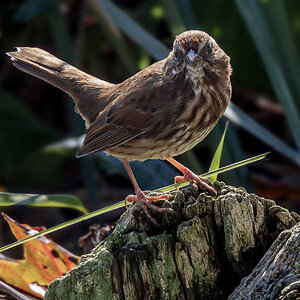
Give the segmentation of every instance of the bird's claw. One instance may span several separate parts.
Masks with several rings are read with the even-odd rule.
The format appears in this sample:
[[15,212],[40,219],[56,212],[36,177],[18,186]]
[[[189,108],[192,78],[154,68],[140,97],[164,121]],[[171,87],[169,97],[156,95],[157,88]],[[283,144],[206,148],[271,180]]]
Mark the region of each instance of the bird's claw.
[[148,210],[148,208],[161,213],[169,213],[173,214],[174,212],[172,209],[168,208],[162,208],[155,205],[152,202],[158,201],[164,199],[168,199],[174,195],[169,194],[165,194],[157,196],[147,196],[142,192],[143,193],[139,193],[136,195],[128,195],[125,199],[125,207],[128,208],[127,203],[130,202],[140,202],[145,213],[148,219],[157,227],[159,227],[159,225],[155,219],[151,216]]
[[175,179],[175,183],[185,182],[189,182],[195,190],[198,190],[197,182],[199,184],[209,191],[216,195],[217,195],[217,193],[210,182],[206,179],[202,177],[195,174],[189,170],[185,172],[183,176],[176,176]]

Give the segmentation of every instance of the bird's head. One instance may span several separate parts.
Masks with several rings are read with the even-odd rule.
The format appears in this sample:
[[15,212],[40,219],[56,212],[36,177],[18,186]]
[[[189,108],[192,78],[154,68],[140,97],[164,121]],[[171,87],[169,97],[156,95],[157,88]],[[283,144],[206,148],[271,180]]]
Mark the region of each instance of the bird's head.
[[218,45],[215,40],[206,33],[202,31],[194,30],[184,32],[177,36],[174,42],[173,47],[171,54],[175,60],[177,65],[186,66],[188,69],[198,71],[203,74],[203,69],[216,72],[220,71],[224,71],[231,74],[230,59],[225,53]]

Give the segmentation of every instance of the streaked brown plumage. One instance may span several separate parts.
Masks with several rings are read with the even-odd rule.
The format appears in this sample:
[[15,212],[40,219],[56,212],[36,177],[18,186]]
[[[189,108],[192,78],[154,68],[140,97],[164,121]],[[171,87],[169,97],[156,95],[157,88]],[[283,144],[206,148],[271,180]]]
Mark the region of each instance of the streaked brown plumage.
[[[17,48],[17,51],[8,53],[14,65],[21,70],[39,78],[63,90],[72,96],[76,105],[76,110],[86,121],[87,133],[82,147],[76,156],[80,157],[97,151],[104,151],[121,159],[128,171],[129,165],[126,160],[167,159],[184,173],[182,180],[195,180],[209,189],[214,190],[202,179],[197,177],[184,167],[179,165],[169,158],[180,154],[192,148],[198,143],[213,129],[225,110],[231,97],[231,87],[230,78],[231,72],[230,59],[211,37],[203,31],[187,31],[176,37],[172,50],[167,58],[155,63],[119,84],[111,84],[96,78],[83,72],[40,49],[23,47]],[[136,191],[137,197],[142,203],[149,218],[151,218],[146,208],[151,206],[133,178],[133,173],[131,177]],[[135,200],[132,196],[129,200]]]

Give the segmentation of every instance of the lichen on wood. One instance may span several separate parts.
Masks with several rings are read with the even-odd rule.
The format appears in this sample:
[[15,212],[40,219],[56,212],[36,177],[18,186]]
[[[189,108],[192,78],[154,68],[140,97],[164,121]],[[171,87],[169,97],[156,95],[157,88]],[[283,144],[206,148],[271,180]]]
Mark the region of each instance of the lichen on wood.
[[45,298],[49,300],[60,299],[182,299],[226,299],[244,277],[250,274],[253,269],[273,242],[282,231],[293,227],[300,219],[298,215],[276,205],[274,201],[262,198],[252,194],[248,194],[243,188],[235,188],[216,181],[214,186],[219,195],[214,198],[199,187],[198,192],[191,188],[174,192],[174,198],[168,201],[159,201],[156,205],[172,208],[175,213],[171,215],[150,211],[161,226],[157,229],[145,217],[139,203],[133,204],[119,219],[112,234],[93,249],[91,253],[83,256],[77,267],[64,276],[57,279],[50,286]]

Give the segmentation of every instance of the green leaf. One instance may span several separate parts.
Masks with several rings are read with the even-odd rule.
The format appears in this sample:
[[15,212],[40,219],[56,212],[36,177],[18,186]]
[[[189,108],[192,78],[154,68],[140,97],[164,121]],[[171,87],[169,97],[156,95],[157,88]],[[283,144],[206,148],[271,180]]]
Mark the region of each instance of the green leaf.
[[[65,222],[40,232],[36,234],[2,247],[0,248],[0,252],[7,250],[28,241],[41,236],[52,233],[59,230],[78,223],[85,220],[89,219],[120,208],[125,206],[123,201],[117,203],[101,209],[91,212],[87,214],[71,220]],[[265,158],[269,152],[241,161],[221,168],[201,175],[202,177],[207,178],[236,168]],[[174,184],[154,191],[157,192],[169,192],[182,187],[189,185],[189,182],[182,182],[184,183]]]
[[[215,153],[209,169],[209,171],[213,171],[219,169],[223,147],[225,137],[228,126],[228,121],[225,126],[225,128],[222,137]],[[215,181],[217,178],[217,174],[208,178],[207,179],[211,182]]]
[[41,194],[26,194],[8,193],[0,192],[0,206],[24,205],[28,206],[47,207],[55,207],[68,208],[75,209],[85,214],[88,212],[86,208],[83,205],[81,201],[78,197],[72,195],[60,194],[45,195]]

